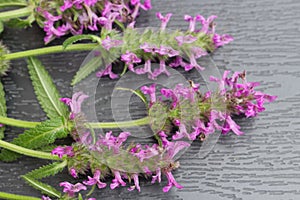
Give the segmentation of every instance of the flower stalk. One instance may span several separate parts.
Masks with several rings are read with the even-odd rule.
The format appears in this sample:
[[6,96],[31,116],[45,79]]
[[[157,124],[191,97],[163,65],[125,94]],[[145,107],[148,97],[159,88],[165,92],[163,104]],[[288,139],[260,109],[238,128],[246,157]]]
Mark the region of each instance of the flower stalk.
[[0,147],[13,151],[20,154],[28,156],[42,159],[55,160],[62,160],[57,156],[52,155],[49,153],[47,153],[39,151],[33,150],[18,146],[14,144],[0,140]]
[[40,200],[40,198],[30,196],[18,195],[9,193],[1,192],[0,193],[0,197],[1,199],[14,200],[25,200],[23,199],[30,200]]
[[0,12],[0,21],[8,20],[11,19],[20,17],[24,17],[28,16],[32,13],[32,9],[33,10],[31,6],[27,6],[29,7],[20,8],[15,10],[6,11],[4,12]]

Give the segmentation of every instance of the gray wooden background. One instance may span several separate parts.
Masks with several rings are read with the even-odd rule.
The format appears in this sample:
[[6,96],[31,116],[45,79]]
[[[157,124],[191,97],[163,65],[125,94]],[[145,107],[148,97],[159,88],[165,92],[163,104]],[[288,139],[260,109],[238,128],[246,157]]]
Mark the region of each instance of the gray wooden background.
[[[212,152],[204,159],[198,159],[187,155],[182,157],[180,169],[174,174],[176,178],[185,188],[181,190],[174,189],[165,195],[161,190],[166,181],[161,182],[161,186],[149,184],[147,180],[141,180],[142,192],[128,192],[126,188],[120,188],[112,191],[108,189],[100,190],[94,196],[99,199],[215,199],[300,199],[300,193],[300,127],[300,88],[299,84],[300,72],[300,0],[294,0],[189,0],[185,1],[175,0],[153,0],[153,10],[142,14],[137,23],[137,27],[159,26],[159,22],[155,18],[155,13],[159,11],[163,13],[172,12],[173,17],[169,27],[183,29],[187,28],[187,23],[183,21],[183,14],[195,15],[199,13],[207,17],[213,14],[218,15],[217,24],[217,32],[230,34],[236,38],[234,42],[216,51],[213,56],[214,61],[222,70],[227,69],[241,71],[245,69],[248,73],[248,80],[261,82],[260,90],[278,96],[278,100],[274,103],[267,105],[267,111],[263,113],[256,119],[239,119],[238,121],[246,135],[239,137],[233,134],[221,137]],[[6,77],[2,77],[7,95],[8,105],[8,116],[16,118],[30,120],[44,120],[45,116],[40,107],[34,95],[24,60],[13,61],[11,70]],[[34,159],[28,157],[24,157],[13,163],[0,163],[0,191],[39,196],[39,192],[26,185],[19,176],[47,162]],[[85,57],[85,53],[68,53],[40,57],[62,94],[67,96],[71,95],[72,90],[69,84],[72,77]],[[27,30],[7,29],[0,37],[12,52],[30,49],[43,46],[43,32],[35,25]],[[56,186],[61,180],[71,180],[69,176],[64,173],[46,181]],[[6,140],[10,140],[24,130],[17,128],[7,128]],[[58,40],[51,44],[59,44],[64,40]]]

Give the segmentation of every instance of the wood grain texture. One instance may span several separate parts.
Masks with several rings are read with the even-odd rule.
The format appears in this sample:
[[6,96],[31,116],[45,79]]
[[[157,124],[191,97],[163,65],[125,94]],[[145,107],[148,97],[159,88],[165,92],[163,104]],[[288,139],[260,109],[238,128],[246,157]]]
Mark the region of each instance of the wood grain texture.
[[[145,180],[141,180],[142,192],[128,192],[126,188],[120,188],[112,191],[108,189],[100,190],[94,196],[98,199],[201,199],[209,200],[226,199],[286,199],[300,199],[300,193],[300,117],[300,87],[298,83],[300,76],[300,2],[296,0],[246,0],[242,1],[238,0],[191,0],[187,1],[171,0],[160,1],[153,0],[153,10],[147,13],[143,12],[137,23],[137,27],[159,27],[159,21],[155,19],[155,13],[159,11],[163,13],[172,12],[173,17],[169,27],[175,29],[182,29],[187,28],[187,23],[183,21],[183,14],[194,15],[200,13],[206,17],[213,14],[218,15],[217,24],[218,32],[231,34],[236,39],[233,43],[217,50],[213,56],[215,63],[222,69],[239,70],[247,70],[249,80],[261,82],[260,90],[279,96],[275,103],[266,106],[268,110],[255,119],[238,119],[239,123],[246,134],[239,137],[232,134],[225,136],[221,136],[213,151],[204,159],[200,159],[193,155],[197,148],[193,148],[181,158],[181,167],[175,173],[175,179],[186,188],[179,190],[174,189],[165,195],[160,188],[166,183],[165,178],[161,185],[152,185]],[[12,67],[8,76],[2,78],[7,95],[8,116],[21,119],[34,120],[44,120],[45,116],[35,98],[26,67],[26,63],[22,60],[12,61]],[[70,81],[87,53],[69,53],[40,57],[43,63],[49,71],[61,93],[67,96],[71,95]],[[31,158],[24,157],[13,163],[0,163],[0,191],[39,196],[38,192],[32,189],[21,180],[19,176],[45,163]],[[6,29],[1,37],[12,52],[39,47],[43,45],[43,32],[35,26],[27,30]],[[69,176],[65,173],[47,180],[51,185],[57,185],[62,180],[72,180]],[[10,140],[24,130],[8,127],[6,133],[6,140]],[[104,120],[108,110],[101,106],[97,111]],[[110,99],[104,90],[99,101],[105,104]],[[103,83],[109,88],[113,84],[108,81]],[[60,43],[64,40],[58,40],[53,43]]]

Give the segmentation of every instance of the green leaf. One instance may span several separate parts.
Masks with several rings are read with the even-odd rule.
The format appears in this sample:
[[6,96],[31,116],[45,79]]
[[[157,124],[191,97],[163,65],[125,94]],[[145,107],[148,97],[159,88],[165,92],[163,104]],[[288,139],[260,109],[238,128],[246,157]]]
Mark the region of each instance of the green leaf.
[[23,175],[22,178],[30,185],[36,189],[42,192],[42,193],[51,197],[55,197],[60,198],[61,194],[61,193],[51,186],[49,185],[36,180],[31,177],[29,177],[25,175]]
[[47,115],[50,119],[57,118],[58,116],[62,116],[66,118],[67,118],[67,109],[66,105],[62,103],[59,99],[60,99],[60,95],[47,71],[46,71],[44,67],[38,59],[29,56],[28,61],[28,67],[33,86],[38,100],[41,106],[46,113]]
[[99,42],[97,43],[101,44],[101,39],[97,36],[89,34],[85,34],[87,35],[77,35],[70,37],[66,40],[64,42],[62,46],[63,46],[63,49],[67,48],[70,45],[76,42],[83,40],[92,40],[94,42]]
[[90,60],[82,67],[78,70],[72,81],[72,85],[74,85],[78,83],[89,75],[101,66],[102,62],[102,58],[100,57],[95,57]]
[[[6,114],[6,102],[4,89],[2,84],[0,80],[0,116],[4,116],[4,117],[8,116]],[[3,139],[4,135],[4,133],[5,127],[1,127],[0,130],[0,139]]]
[[[18,137],[14,139],[13,139],[12,143],[29,149],[37,149],[47,145],[52,144],[55,140],[60,138],[64,138],[68,136],[68,131],[66,127],[67,126],[64,119],[61,117],[59,117],[54,119],[45,121],[38,125],[34,128],[27,130],[22,134],[18,135]],[[21,156],[20,154],[4,149],[3,149],[0,154],[0,160],[8,162],[11,161],[15,160]]]
[[24,0],[1,0],[0,4],[0,8],[15,6],[27,6],[27,2]]
[[67,161],[63,161],[65,162],[55,162],[51,164],[43,166],[28,173],[25,176],[33,178],[37,180],[51,176],[53,176],[62,171],[67,165]]
[[144,103],[147,107],[148,106],[148,102],[146,96],[139,90],[135,90],[128,88],[127,88],[118,87],[114,89],[120,90],[129,91],[133,93],[139,97]]

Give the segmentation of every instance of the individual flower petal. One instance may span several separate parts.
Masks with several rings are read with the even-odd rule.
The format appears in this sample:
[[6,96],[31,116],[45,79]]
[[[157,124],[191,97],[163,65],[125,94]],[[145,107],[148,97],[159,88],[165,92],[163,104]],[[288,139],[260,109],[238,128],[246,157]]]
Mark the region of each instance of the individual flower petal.
[[172,15],[172,13],[165,14],[167,15],[165,16],[164,16],[159,12],[156,13],[157,18],[161,20],[161,30],[165,30],[166,27]]
[[97,186],[99,189],[104,188],[105,188],[107,184],[100,181],[100,177],[101,173],[100,170],[96,170],[92,179],[89,175],[88,177],[88,181],[83,181],[83,184],[91,186],[93,185],[97,185]]
[[174,186],[178,188],[178,189],[182,189],[184,187],[182,186],[176,182],[176,181],[173,176],[171,172],[166,172],[166,175],[168,180],[168,184],[163,188],[163,192],[167,192]]

